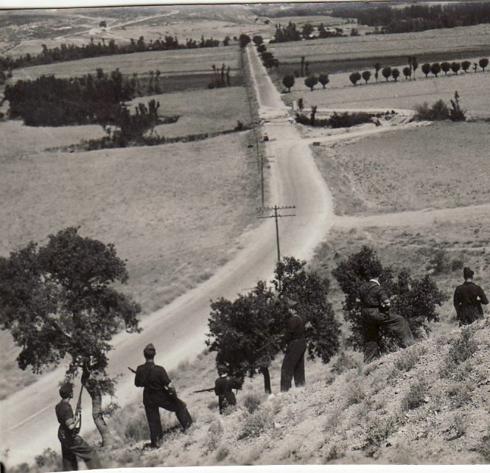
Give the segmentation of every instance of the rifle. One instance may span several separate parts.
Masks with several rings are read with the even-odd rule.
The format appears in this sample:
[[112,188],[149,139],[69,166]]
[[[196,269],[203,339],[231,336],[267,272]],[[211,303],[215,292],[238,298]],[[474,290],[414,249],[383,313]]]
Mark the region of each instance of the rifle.
[[212,388],[208,388],[199,390],[193,391],[193,393],[212,392],[216,389],[213,387]]
[[136,374],[136,370],[132,369],[134,368],[128,367],[128,371],[129,369],[132,373]]
[[82,402],[83,384],[81,384],[80,391],[75,411],[76,426],[75,429],[79,432],[82,424],[81,419],[82,406],[81,404]]

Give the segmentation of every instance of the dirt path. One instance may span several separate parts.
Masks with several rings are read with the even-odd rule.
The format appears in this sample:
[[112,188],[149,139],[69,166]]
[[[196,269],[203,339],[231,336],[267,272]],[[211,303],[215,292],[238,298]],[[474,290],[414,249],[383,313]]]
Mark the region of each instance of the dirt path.
[[425,209],[413,211],[405,211],[393,213],[388,213],[365,216],[334,216],[334,227],[341,228],[382,227],[396,227],[426,225],[442,221],[451,222],[463,221],[471,217],[488,216],[490,211],[490,203],[463,207],[436,209]]

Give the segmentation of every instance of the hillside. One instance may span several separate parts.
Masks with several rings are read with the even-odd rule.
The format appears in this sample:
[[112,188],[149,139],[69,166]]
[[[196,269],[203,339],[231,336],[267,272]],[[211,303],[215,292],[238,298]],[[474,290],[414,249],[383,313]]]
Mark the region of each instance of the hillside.
[[[120,446],[102,453],[105,467],[280,464],[373,463],[405,464],[422,463],[474,464],[490,462],[490,422],[488,417],[490,382],[490,340],[488,336],[490,322],[488,318],[467,329],[439,327],[438,333],[408,349],[390,354],[366,366],[360,354],[349,351],[342,352],[327,365],[316,362],[307,362],[307,387],[278,394],[279,373],[282,356],[272,365],[273,395],[268,397],[264,394],[261,379],[246,380],[243,391],[238,392],[238,408],[221,417],[217,412],[217,404],[213,393],[192,394],[192,391],[212,385],[215,376],[213,355],[203,353],[193,364],[183,364],[178,368],[179,376],[172,374],[181,397],[186,401],[196,422],[185,435],[175,428],[176,421],[172,414],[162,412],[162,420],[167,431],[163,446],[157,451],[141,450],[148,434],[142,405],[137,403],[113,414],[111,422],[123,441]],[[47,452],[44,457],[48,461],[41,467],[35,467],[30,471],[47,471],[57,459],[57,454]]]

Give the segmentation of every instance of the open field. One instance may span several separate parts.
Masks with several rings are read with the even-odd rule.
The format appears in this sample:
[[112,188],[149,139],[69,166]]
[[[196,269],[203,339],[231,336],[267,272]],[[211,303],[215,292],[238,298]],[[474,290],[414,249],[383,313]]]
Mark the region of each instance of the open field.
[[303,55],[310,64],[310,70],[317,72],[327,72],[331,73],[354,70],[370,67],[377,61],[384,63],[390,62],[394,64],[406,62],[407,55],[416,55],[420,63],[425,62],[456,59],[490,54],[490,25],[478,25],[470,27],[432,30],[414,33],[363,36],[343,38],[330,38],[311,41],[292,42],[268,45],[268,48],[281,63],[277,74],[281,77],[286,73],[300,68],[300,60]]
[[71,77],[80,76],[90,73],[95,73],[98,67],[108,72],[119,68],[123,74],[146,73],[151,70],[160,70],[163,76],[174,75],[208,73],[212,73],[212,64],[230,66],[234,73],[238,68],[238,49],[235,45],[230,47],[204,48],[183,50],[155,51],[107,56],[36,66],[15,70],[12,80],[23,79],[34,79],[42,75],[54,74],[58,77]]
[[324,145],[313,148],[319,167],[333,194],[337,214],[358,214],[397,211],[412,209],[453,207],[490,202],[490,187],[487,176],[490,171],[490,163],[487,158],[485,137],[488,131],[488,123],[458,123],[444,122],[405,131],[385,133],[381,136],[374,136],[330,146]]
[[133,104],[145,102],[154,99],[160,102],[159,115],[181,115],[176,123],[155,126],[155,131],[162,136],[169,137],[185,136],[189,134],[210,133],[233,129],[239,120],[245,125],[250,124],[251,120],[245,87],[227,87],[213,90],[206,89],[164,94],[134,99]]
[[[72,144],[102,132],[102,127],[26,128],[19,122],[0,123],[3,146],[0,157],[2,167],[0,193],[3,204],[0,213],[3,224],[0,236],[0,254],[4,256],[31,240],[44,241],[49,234],[68,226],[80,226],[81,234],[115,244],[119,255],[128,261],[130,279],[126,290],[142,305],[145,314],[159,308],[198,283],[210,277],[216,269],[227,261],[239,245],[239,237],[249,226],[256,223],[255,212],[257,201],[256,163],[247,146],[250,139],[249,132],[223,136],[199,142],[83,153],[43,153],[42,148]],[[20,385],[29,383],[30,375],[25,379],[17,369],[11,374],[6,368],[12,364],[14,351],[2,332],[2,345],[7,346],[11,355],[2,367],[3,380],[0,392],[4,395],[17,389],[14,383],[8,384],[12,378]]]
[[[401,78],[395,83],[392,78],[388,83],[380,76],[379,82],[374,82],[374,70],[370,68],[372,74],[370,82],[366,85],[362,80],[357,86],[353,86],[349,79],[349,73],[329,75],[330,82],[324,91],[319,84],[312,93],[304,84],[304,80],[298,77],[291,92],[283,95],[284,100],[290,104],[295,100],[302,97],[306,106],[313,105],[331,108],[393,108],[414,109],[415,106],[424,102],[431,104],[440,98],[449,103],[456,89],[460,95],[463,108],[478,115],[490,115],[490,95],[486,92],[490,86],[490,73],[486,72],[453,74],[443,75],[435,79],[432,75],[427,79],[419,69],[414,80],[406,80]],[[406,64],[396,66],[401,70]],[[470,58],[474,62],[478,58]]]

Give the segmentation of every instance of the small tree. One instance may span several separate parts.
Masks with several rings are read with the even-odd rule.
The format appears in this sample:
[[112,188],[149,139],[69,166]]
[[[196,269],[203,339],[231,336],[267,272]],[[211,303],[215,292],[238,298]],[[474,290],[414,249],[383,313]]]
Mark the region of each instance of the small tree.
[[433,75],[437,78],[439,73],[440,73],[441,69],[441,65],[438,63],[433,63],[431,66],[430,70]]
[[328,74],[320,74],[318,78],[319,83],[321,84],[323,89],[325,89],[326,86],[329,82],[329,78]]
[[488,58],[481,58],[479,61],[479,65],[481,68],[484,73],[486,67],[487,67],[489,62]]
[[367,84],[371,76],[371,72],[368,70],[362,72],[362,77],[366,84]]
[[378,61],[377,63],[375,63],[373,67],[374,67],[375,71],[375,79],[377,83],[379,76],[379,71],[381,70],[382,66]]
[[251,37],[246,34],[242,33],[239,37],[239,42],[240,48],[245,48],[251,41]]
[[424,63],[421,68],[423,73],[424,73],[427,79],[428,75],[431,71],[431,65],[428,63]]
[[70,227],[50,236],[46,246],[39,246],[32,242],[22,249],[11,253],[9,257],[0,259],[0,327],[11,332],[15,343],[22,349],[17,359],[20,368],[24,370],[30,367],[37,374],[47,367],[60,364],[67,356],[71,360],[65,374],[70,379],[82,371],[82,381],[92,400],[92,413],[93,419],[105,445],[112,444],[112,437],[104,420],[102,406],[102,395],[114,393],[114,379],[109,378],[106,371],[111,339],[124,326],[128,332],[138,331],[137,315],[141,308],[125,295],[110,287],[113,282],[125,283],[128,278],[125,262],[117,257],[114,245],[79,236],[77,228]]
[[418,67],[418,61],[416,57],[414,56],[409,56],[408,58],[408,62],[410,70],[410,76],[414,75],[413,76],[414,80],[415,78],[415,72]]
[[350,74],[349,78],[353,85],[356,86],[358,81],[361,79],[361,74],[358,72],[354,72]]
[[313,127],[315,124],[317,110],[317,106],[316,105],[312,105],[311,108],[310,119],[310,123]]
[[308,87],[309,87],[312,92],[314,88],[317,85],[318,81],[318,77],[315,75],[311,75],[306,78],[305,77],[304,84]]
[[263,44],[263,37],[259,35],[254,35],[252,39],[252,40],[257,47]]
[[471,62],[466,60],[462,62],[461,65],[462,68],[465,73],[467,72],[471,65]]
[[412,69],[410,67],[406,66],[403,69],[403,73],[405,77],[406,81],[407,80],[411,77],[412,71]]
[[391,76],[392,72],[391,67],[390,68],[389,66],[382,69],[382,74],[384,78],[388,81],[390,76]]
[[289,74],[283,78],[283,85],[287,88],[288,92],[290,92],[292,87],[294,86],[295,80],[294,76]]
[[461,107],[459,101],[460,96],[459,95],[457,91],[455,91],[454,98],[450,100],[451,106],[451,108],[449,112],[449,116],[452,121],[464,121],[466,118],[464,110]]
[[399,69],[395,68],[393,68],[392,71],[392,76],[395,82],[397,82],[398,78],[400,74],[400,73]]
[[457,75],[461,67],[461,64],[458,62],[452,62],[451,65],[451,69],[453,73]]
[[446,62],[442,62],[441,65],[440,64],[442,70],[445,74],[447,77],[447,73],[450,71],[451,67],[450,63]]

